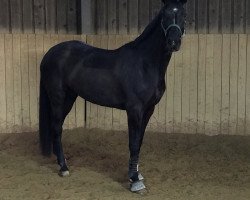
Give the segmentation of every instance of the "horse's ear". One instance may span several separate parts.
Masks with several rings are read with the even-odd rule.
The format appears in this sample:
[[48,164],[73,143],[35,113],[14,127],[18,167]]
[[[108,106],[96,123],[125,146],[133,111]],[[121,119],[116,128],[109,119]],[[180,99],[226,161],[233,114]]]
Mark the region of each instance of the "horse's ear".
[[167,0],[162,0],[162,1],[165,5],[167,2]]
[[[174,2],[180,2],[184,4],[187,3],[187,0],[171,0]],[[166,4],[168,0],[162,0],[163,3]]]
[[187,0],[180,0],[181,3],[186,4],[187,2]]

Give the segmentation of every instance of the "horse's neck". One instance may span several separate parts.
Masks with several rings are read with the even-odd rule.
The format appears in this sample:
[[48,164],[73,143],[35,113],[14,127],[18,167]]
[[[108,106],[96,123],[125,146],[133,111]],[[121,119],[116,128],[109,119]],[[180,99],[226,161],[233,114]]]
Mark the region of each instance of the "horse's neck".
[[168,52],[165,47],[166,43],[166,38],[163,31],[161,27],[161,18],[160,13],[146,28],[143,32],[134,42],[134,44],[138,50],[139,49],[147,58],[151,58],[153,60],[154,64],[155,62],[160,64],[162,68],[160,69],[162,74],[166,72],[166,68],[171,57],[171,52]]
[[139,37],[134,40],[135,44],[137,47],[138,48],[145,50],[155,49],[162,50],[162,49],[164,46],[164,42],[165,38],[163,32],[162,32],[160,23],[161,19],[161,15],[159,13],[154,20],[148,25]]

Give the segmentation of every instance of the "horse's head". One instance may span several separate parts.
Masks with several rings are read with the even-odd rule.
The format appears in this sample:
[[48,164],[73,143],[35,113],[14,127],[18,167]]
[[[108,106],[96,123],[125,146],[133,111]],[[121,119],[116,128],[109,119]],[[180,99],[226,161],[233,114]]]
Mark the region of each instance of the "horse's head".
[[185,20],[186,12],[185,14],[184,4],[188,1],[186,0],[162,0],[164,4],[164,8],[162,10],[162,18],[161,23],[162,29],[166,37],[166,46],[169,51],[177,51],[180,49],[182,36],[185,34]]

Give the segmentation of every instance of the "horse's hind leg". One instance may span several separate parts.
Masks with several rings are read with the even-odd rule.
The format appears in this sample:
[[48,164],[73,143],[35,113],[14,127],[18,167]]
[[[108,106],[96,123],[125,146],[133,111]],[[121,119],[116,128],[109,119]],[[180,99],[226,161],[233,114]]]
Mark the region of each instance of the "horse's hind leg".
[[66,95],[68,96],[63,95],[63,98],[58,99],[52,103],[52,115],[51,126],[53,133],[53,152],[57,157],[57,161],[60,167],[59,175],[61,176],[65,176],[69,175],[69,171],[67,166],[66,163],[63,151],[62,142],[61,143],[62,133],[62,128],[64,120],[67,115],[71,109],[75,100],[77,96],[78,95],[70,95],[72,96]]

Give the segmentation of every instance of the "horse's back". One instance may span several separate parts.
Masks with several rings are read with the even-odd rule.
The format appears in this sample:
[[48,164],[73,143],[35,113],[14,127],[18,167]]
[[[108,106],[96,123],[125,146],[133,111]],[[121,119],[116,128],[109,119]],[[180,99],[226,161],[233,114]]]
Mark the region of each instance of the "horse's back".
[[[64,62],[73,55],[76,58],[78,54],[83,54],[95,48],[88,45],[83,42],[79,41],[66,41],[68,42],[63,42],[56,45],[49,49],[49,50],[44,56],[41,63],[41,71],[46,70],[45,67],[48,65],[57,65],[68,64]],[[56,66],[54,66],[55,69]]]

